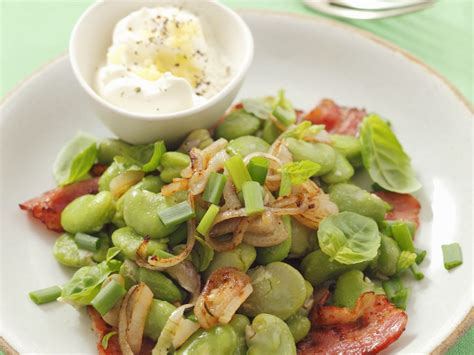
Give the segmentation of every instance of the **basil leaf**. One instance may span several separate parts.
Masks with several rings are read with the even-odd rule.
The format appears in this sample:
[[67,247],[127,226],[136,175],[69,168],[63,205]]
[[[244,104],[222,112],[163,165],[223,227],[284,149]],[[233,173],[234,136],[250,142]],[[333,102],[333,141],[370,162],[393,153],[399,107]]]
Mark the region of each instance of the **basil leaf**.
[[354,264],[375,259],[381,240],[376,222],[370,218],[351,212],[343,212],[325,218],[320,224],[318,232],[318,239],[321,250],[330,257],[332,261],[336,261],[343,264]]
[[309,160],[301,160],[303,161],[294,162],[285,164],[282,168],[282,173],[287,174],[289,177],[292,185],[300,185],[306,181],[320,170],[320,164],[316,163]]
[[360,139],[362,147],[362,157],[364,166],[368,172],[372,180],[387,190],[400,193],[411,193],[421,188],[420,182],[416,179],[415,174],[411,166],[410,159],[403,149],[400,143],[388,124],[375,114],[372,114],[364,118],[360,131]]
[[61,297],[63,301],[77,305],[88,305],[97,294],[99,291],[102,283],[111,273],[118,272],[122,263],[117,260],[108,260],[96,265],[83,267],[76,271],[72,278],[63,286]]
[[80,180],[86,177],[90,169],[97,159],[97,153],[96,140],[92,137],[83,133],[79,133],[69,142],[62,148],[57,157],[53,167],[53,174],[55,179],[60,186],[66,185]]
[[268,100],[262,99],[244,99],[243,101],[242,99],[243,108],[245,111],[259,118],[264,119],[268,119],[270,116],[272,112],[272,107],[268,102]]
[[162,156],[166,152],[166,148],[164,142],[162,141],[157,141],[153,146],[153,152],[151,157],[149,161],[144,164],[143,165],[142,170],[145,172],[150,172],[156,170],[160,164]]

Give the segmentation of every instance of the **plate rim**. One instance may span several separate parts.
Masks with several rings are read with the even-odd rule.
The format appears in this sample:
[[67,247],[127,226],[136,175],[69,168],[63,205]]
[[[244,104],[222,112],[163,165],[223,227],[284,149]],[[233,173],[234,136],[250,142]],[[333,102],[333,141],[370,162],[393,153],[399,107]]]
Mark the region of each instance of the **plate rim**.
[[[340,22],[334,19],[323,17],[315,13],[314,15],[285,11],[281,11],[266,9],[237,8],[235,9],[240,15],[251,14],[290,17],[301,21],[322,22],[329,26],[339,28],[342,30],[347,31],[369,40],[378,46],[386,48],[395,53],[401,54],[407,60],[421,68],[428,74],[435,77],[438,80],[452,92],[457,100],[474,116],[474,103],[471,103],[464,94],[449,81],[446,77],[414,55],[394,44],[366,30]],[[0,103],[0,113],[16,95],[20,93],[24,87],[41,75],[46,71],[69,57],[67,49],[62,53],[36,68],[33,72],[20,81],[1,98]],[[474,306],[471,299],[471,307],[456,326],[450,331],[449,335],[443,339],[432,349],[431,354],[444,354],[468,329],[474,325]],[[7,345],[9,345],[5,338],[1,338]],[[2,114],[0,116],[0,122],[3,122]],[[0,340],[0,345],[3,345]]]

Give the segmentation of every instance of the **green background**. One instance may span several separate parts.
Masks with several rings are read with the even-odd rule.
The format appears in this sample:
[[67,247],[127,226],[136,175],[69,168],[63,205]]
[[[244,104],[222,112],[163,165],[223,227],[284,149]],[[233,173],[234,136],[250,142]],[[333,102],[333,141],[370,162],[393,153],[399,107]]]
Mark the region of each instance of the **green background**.
[[[439,0],[434,7],[423,11],[394,18],[371,21],[345,20],[344,22],[372,32],[410,52],[446,77],[470,102],[474,102],[474,46],[473,42],[474,0]],[[4,95],[23,79],[40,66],[66,51],[69,35],[75,20],[93,0],[32,1],[12,0],[0,0],[0,96]],[[302,0],[225,0],[224,2],[236,8],[266,8],[279,11],[287,11],[322,16],[309,10],[302,4]],[[474,328],[471,328],[450,351],[449,354],[474,354]]]

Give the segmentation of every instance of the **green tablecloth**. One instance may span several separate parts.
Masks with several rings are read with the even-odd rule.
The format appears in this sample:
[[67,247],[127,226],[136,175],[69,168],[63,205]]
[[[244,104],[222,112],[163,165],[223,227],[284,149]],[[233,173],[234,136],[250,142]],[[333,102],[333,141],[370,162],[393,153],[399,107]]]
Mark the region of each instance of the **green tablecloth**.
[[[474,58],[473,37],[474,5],[472,0],[439,0],[435,6],[425,11],[394,18],[372,21],[348,20],[344,22],[372,32],[410,52],[442,74],[458,88],[470,101],[474,103]],[[66,50],[70,32],[75,21],[92,0],[69,0],[55,1],[33,0],[0,0],[0,47],[1,53],[0,76],[0,96],[4,95],[18,83],[41,65],[62,53]],[[318,15],[305,7],[300,0],[225,0],[224,2],[236,8],[268,8],[274,10]],[[474,354],[474,328],[471,328],[450,351],[449,354]]]

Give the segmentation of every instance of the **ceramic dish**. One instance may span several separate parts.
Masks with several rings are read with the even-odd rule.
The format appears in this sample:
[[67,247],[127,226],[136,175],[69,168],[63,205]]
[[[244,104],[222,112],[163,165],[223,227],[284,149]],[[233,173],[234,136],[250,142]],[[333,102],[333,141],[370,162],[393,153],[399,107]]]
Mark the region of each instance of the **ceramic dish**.
[[[297,106],[308,109],[323,97],[329,97],[344,105],[365,107],[394,122],[396,133],[410,155],[423,187],[416,196],[422,204],[421,227],[417,236],[417,245],[429,252],[423,268],[426,277],[423,282],[411,282],[412,294],[407,311],[409,318],[407,329],[400,339],[389,348],[390,353],[428,353],[440,345],[465,318],[473,305],[472,220],[472,144],[473,114],[467,103],[441,78],[400,51],[368,35],[329,21],[306,17],[248,11],[243,16],[254,35],[256,52],[253,64],[239,97],[249,97],[272,93],[279,88],[284,88]],[[74,78],[67,58],[63,57],[41,70],[6,99],[1,111],[1,244],[1,335],[19,352],[64,353],[96,353],[96,336],[90,329],[90,322],[86,314],[57,303],[37,307],[27,297],[29,291],[64,282],[70,277],[72,271],[57,264],[51,254],[55,234],[46,230],[42,225],[28,218],[17,208],[17,204],[54,186],[50,170],[59,148],[80,129],[102,137],[111,135],[94,116],[88,105],[85,96]],[[464,264],[448,273],[443,266],[441,244],[457,242],[463,246]]]

